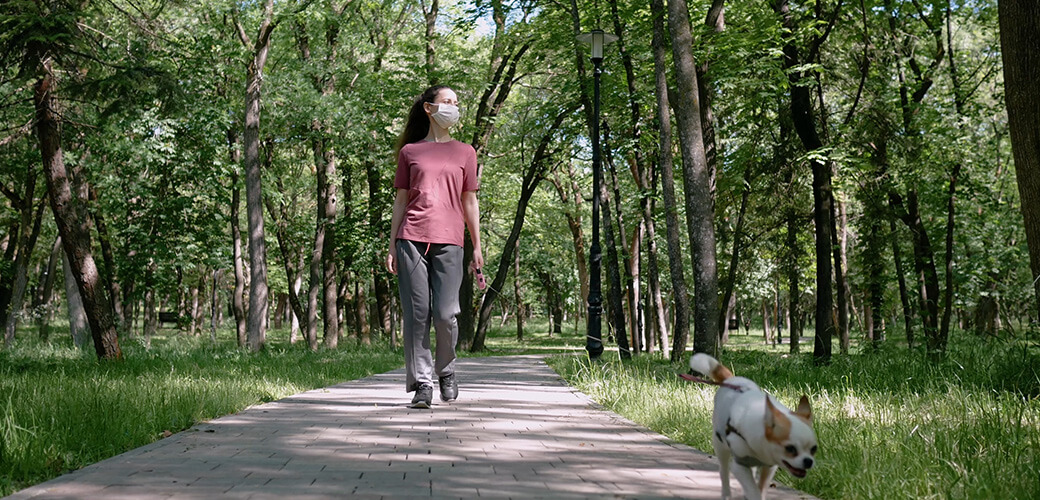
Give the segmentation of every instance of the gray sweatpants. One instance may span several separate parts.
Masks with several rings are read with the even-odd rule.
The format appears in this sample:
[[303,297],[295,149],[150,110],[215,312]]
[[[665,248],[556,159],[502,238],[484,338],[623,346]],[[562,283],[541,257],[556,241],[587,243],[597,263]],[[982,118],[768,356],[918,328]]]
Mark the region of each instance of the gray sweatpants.
[[[456,245],[444,244],[429,244],[397,239],[397,268],[403,316],[403,333],[406,379],[406,392],[414,391],[422,384],[433,384],[434,373],[440,377],[454,374],[455,348],[458,338],[457,315],[460,311],[459,292],[463,276],[463,248]],[[431,352],[430,338],[431,320],[436,333],[436,363]]]

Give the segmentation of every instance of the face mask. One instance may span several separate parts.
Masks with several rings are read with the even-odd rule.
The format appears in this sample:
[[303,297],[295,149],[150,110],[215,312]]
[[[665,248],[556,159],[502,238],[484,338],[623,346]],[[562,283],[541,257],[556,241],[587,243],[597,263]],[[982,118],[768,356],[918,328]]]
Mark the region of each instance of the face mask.
[[440,126],[446,129],[450,128],[459,122],[459,111],[457,106],[448,104],[437,104],[437,110],[431,114],[432,119]]

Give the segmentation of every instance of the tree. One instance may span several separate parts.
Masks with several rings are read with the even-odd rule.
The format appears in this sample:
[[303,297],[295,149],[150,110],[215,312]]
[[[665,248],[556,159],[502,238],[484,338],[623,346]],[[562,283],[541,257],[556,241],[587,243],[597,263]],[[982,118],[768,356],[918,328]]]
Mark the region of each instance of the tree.
[[249,234],[250,282],[249,304],[247,314],[247,342],[250,350],[257,351],[264,347],[266,339],[268,300],[267,263],[262,197],[260,147],[260,107],[263,70],[269,53],[271,34],[277,23],[273,21],[273,0],[266,0],[263,9],[263,16],[254,42],[250,40],[241,22],[236,17],[235,25],[241,44],[251,51],[248,65],[245,98],[243,145],[243,169],[245,173],[246,195],[246,209]]
[[[694,351],[717,355],[718,345],[718,314],[716,245],[713,208],[711,200],[711,179],[706,159],[700,108],[701,104],[696,72],[688,8],[685,0],[668,0],[668,22],[672,38],[672,53],[675,66],[677,86],[676,99],[671,100],[679,131],[683,163],[683,176],[688,234],[694,267]],[[673,358],[683,356],[673,352]]]
[[1036,35],[1040,30],[1040,3],[1027,0],[999,0],[1000,39],[1001,43],[1008,117],[1022,212],[1028,244],[1036,313],[1034,320],[1040,322],[1040,88],[1036,85],[1040,78],[1040,39]]
[[[66,165],[62,145],[62,107],[59,101],[59,90],[74,80],[59,78],[67,69],[97,61],[99,57],[92,54],[93,48],[87,41],[94,38],[84,31],[83,11],[74,6],[59,2],[44,4],[32,2],[11,2],[9,15],[18,31],[8,31],[2,40],[5,58],[15,57],[20,59],[20,75],[37,75],[32,85],[35,120],[34,128],[48,190],[50,204],[65,252],[69,259],[71,272],[81,296],[97,355],[101,359],[120,359],[122,355],[110,307],[91,248],[90,219],[87,209],[89,186],[75,163],[71,169]],[[80,42],[87,47],[75,47]]]
[[[833,192],[831,178],[831,167],[818,155],[811,158],[813,177],[814,216],[816,244],[817,285],[816,328],[814,351],[814,358],[817,363],[829,363],[831,356],[831,344],[835,328],[832,317],[833,300],[831,276],[832,269],[831,234],[833,210]],[[803,74],[795,69],[800,65],[815,59],[814,55],[826,38],[826,34],[816,38],[810,48],[810,55],[801,60],[799,53],[799,48],[792,35],[786,40],[783,50],[783,65],[789,76],[790,84],[790,105],[794,128],[806,151],[812,153],[824,147],[817,129],[816,114],[812,106],[810,89],[801,81]],[[773,3],[773,8],[780,17],[783,27],[793,34],[798,30],[787,0],[778,0]]]
[[[479,310],[477,330],[470,349],[474,353],[485,349],[485,341],[493,304],[504,284],[518,247],[518,241],[523,227],[526,211],[531,198],[540,182],[545,178],[551,159],[552,152],[550,148],[555,134],[568,116],[574,112],[575,108],[567,108],[558,114],[540,140],[531,161],[524,171],[520,195],[511,229],[503,248],[495,276],[486,293]],[[518,301],[518,315],[521,314],[521,306]]]
[[653,23],[652,49],[654,59],[655,93],[657,108],[657,128],[658,136],[657,163],[661,173],[663,198],[666,209],[666,238],[674,307],[673,343],[670,358],[672,362],[680,362],[685,355],[685,349],[689,336],[688,294],[685,281],[680,238],[680,229],[676,211],[678,207],[675,194],[674,181],[669,90],[667,79],[667,53],[665,23],[667,12],[662,0],[651,0]]

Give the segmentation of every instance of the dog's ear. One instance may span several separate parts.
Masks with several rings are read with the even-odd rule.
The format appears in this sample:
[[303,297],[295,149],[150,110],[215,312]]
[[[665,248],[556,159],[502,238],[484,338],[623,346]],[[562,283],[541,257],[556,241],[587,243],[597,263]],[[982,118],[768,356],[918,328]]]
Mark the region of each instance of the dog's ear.
[[799,401],[795,414],[801,417],[809,423],[813,422],[812,421],[812,412],[809,400],[806,395],[802,395]]
[[779,443],[788,438],[791,428],[791,423],[787,416],[773,404],[768,395],[765,395],[766,401],[766,409],[764,417],[764,424],[766,439]]

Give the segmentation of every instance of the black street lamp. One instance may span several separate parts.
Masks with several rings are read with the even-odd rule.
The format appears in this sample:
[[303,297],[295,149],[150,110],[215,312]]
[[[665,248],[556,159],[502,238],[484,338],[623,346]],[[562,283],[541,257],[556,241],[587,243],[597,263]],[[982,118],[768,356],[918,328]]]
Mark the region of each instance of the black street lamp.
[[590,289],[588,299],[588,314],[586,348],[590,359],[597,359],[603,352],[601,325],[602,307],[601,278],[601,248],[599,242],[601,171],[599,126],[600,118],[600,80],[604,46],[617,40],[616,36],[597,29],[589,33],[577,36],[579,41],[591,45],[591,60],[594,66],[594,91],[592,137],[593,185],[592,210],[592,240],[590,250]]

